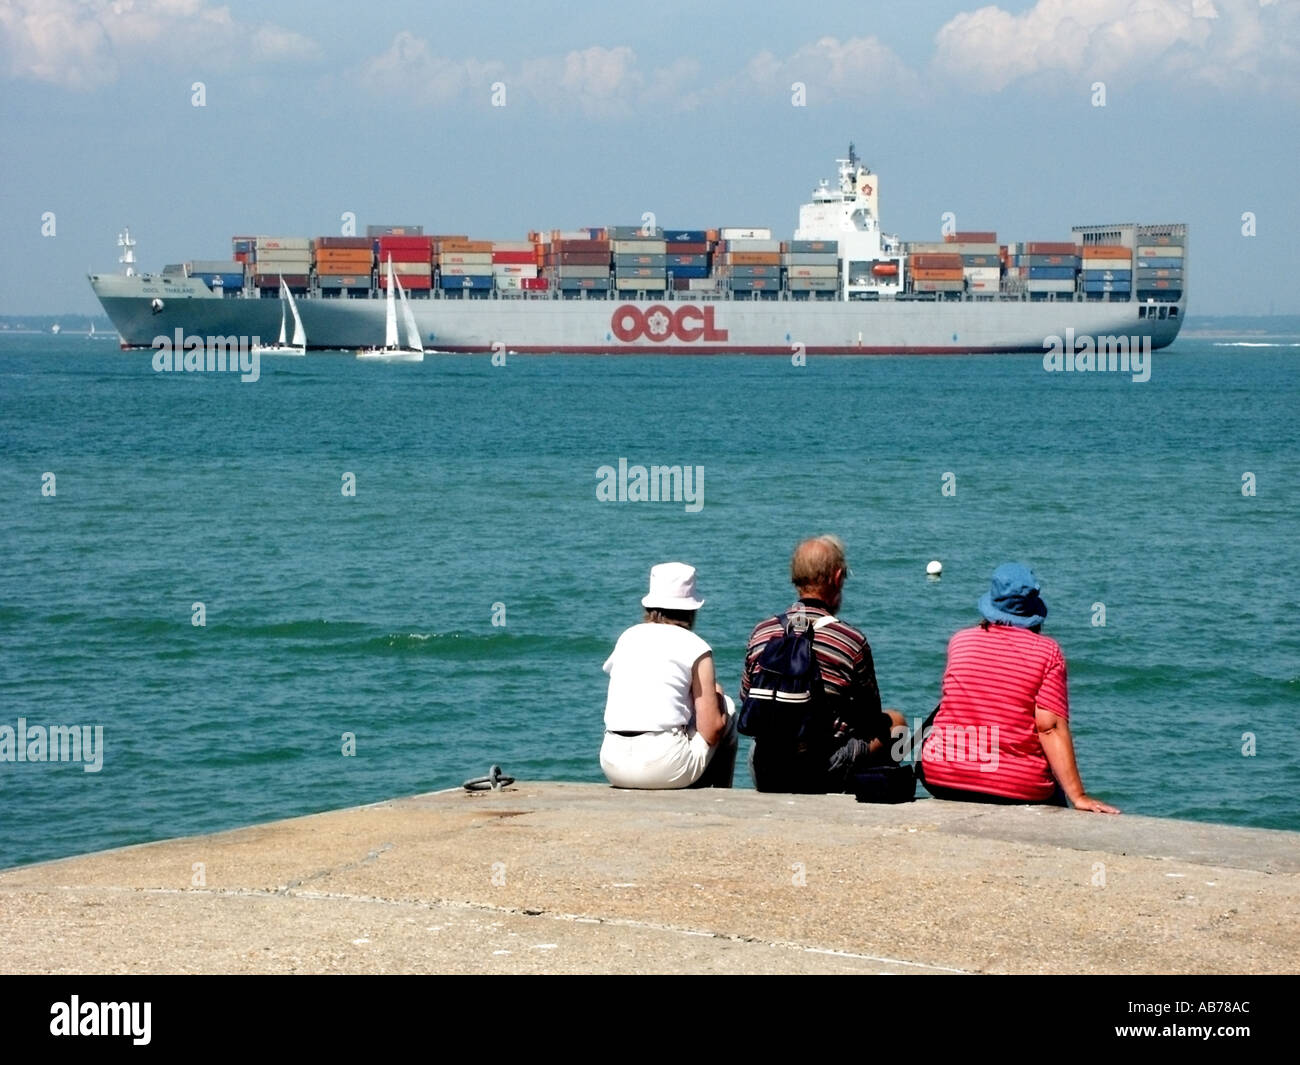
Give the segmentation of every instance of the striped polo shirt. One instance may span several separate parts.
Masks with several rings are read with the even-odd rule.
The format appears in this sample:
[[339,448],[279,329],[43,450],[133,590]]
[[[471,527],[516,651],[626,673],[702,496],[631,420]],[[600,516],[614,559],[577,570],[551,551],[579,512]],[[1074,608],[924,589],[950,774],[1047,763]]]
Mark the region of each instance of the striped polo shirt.
[[[883,714],[871,651],[864,633],[838,619],[814,631],[813,647],[828,699],[834,700],[835,726],[827,740],[852,736],[868,739],[882,734],[889,743],[889,718]],[[756,672],[758,659],[767,643],[785,632],[780,616],[773,616],[756,625],[749,639],[740,690],[742,701],[747,696],[751,681]],[[812,598],[799,600],[787,610],[792,615],[802,610],[812,622],[831,613],[823,602]]]
[[950,640],[939,709],[922,747],[925,780],[936,785],[1026,800],[1046,800],[1054,793],[1056,785],[1035,726],[1035,706],[1069,719],[1066,662],[1056,641],[1024,628],[991,624],[987,629],[978,626],[957,632]]

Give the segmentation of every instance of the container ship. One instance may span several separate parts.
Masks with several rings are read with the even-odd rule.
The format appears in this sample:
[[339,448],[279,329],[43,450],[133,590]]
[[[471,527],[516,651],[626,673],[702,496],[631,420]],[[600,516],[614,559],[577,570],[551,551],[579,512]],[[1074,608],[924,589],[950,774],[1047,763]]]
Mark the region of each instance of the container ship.
[[90,275],[91,286],[127,348],[152,347],[159,336],[272,338],[281,327],[286,297],[300,317],[308,350],[344,350],[371,347],[385,336],[390,271],[427,349],[452,353],[738,354],[1043,353],[1050,337],[1123,337],[1158,349],[1174,342],[1185,314],[1188,230],[1184,224],[1074,226],[1070,240],[1000,243],[996,232],[952,232],[935,242],[906,242],[881,230],[879,176],[861,162],[851,144],[835,185],[823,179],[801,210],[791,239],[775,239],[769,228],[665,229],[655,226],[610,226],[531,233],[522,241],[474,241],[464,234],[425,235],[421,226],[369,226],[366,236],[236,236],[230,260],[196,261],[164,267],[160,274],[137,273],[130,232],[119,237],[124,273]]

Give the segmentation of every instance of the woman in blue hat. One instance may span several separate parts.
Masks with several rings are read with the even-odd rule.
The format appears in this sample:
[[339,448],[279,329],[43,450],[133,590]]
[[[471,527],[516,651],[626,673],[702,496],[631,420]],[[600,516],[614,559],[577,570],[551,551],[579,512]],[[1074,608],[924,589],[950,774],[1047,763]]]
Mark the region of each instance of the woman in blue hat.
[[1006,563],[994,570],[990,589],[977,603],[984,620],[977,626],[957,632],[950,641],[940,703],[930,722],[922,746],[922,782],[935,798],[994,803],[1071,805],[1077,809],[1117,815],[1119,810],[1088,795],[1079,775],[1070,732],[1066,666],[1059,644],[1039,631],[1048,613],[1034,572],[1022,563]]

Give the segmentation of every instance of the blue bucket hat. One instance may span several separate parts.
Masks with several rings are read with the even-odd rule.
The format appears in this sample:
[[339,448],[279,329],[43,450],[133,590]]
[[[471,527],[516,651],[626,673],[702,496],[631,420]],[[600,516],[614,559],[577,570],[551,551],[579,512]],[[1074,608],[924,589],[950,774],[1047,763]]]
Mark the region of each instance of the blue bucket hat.
[[994,570],[989,591],[978,600],[979,612],[991,622],[1008,624],[1026,628],[1043,623],[1047,615],[1047,607],[1039,595],[1040,584],[1032,569],[1020,563],[1004,563]]

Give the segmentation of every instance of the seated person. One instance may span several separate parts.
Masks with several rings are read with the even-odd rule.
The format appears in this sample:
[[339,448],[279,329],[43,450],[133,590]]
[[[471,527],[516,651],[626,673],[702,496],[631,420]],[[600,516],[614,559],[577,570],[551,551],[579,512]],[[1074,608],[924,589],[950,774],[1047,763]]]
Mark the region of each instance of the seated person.
[[1119,810],[1086,794],[1076,764],[1069,723],[1066,665],[1059,644],[1039,631],[1047,613],[1034,572],[1024,565],[1009,562],[994,570],[990,590],[977,603],[984,620],[976,626],[957,632],[950,640],[939,706],[926,724],[921,750],[921,781],[935,798],[989,803],[1066,805],[1066,799],[1077,809],[1116,815]]
[[740,691],[742,702],[748,697],[768,642],[781,637],[790,628],[813,627],[812,648],[820,676],[820,705],[813,705],[814,733],[812,739],[795,743],[786,737],[755,736],[750,755],[750,768],[756,790],[807,793],[853,792],[856,773],[873,766],[896,764],[906,743],[891,742],[891,732],[896,728],[905,731],[905,718],[895,710],[882,710],[870,647],[862,632],[833,616],[840,606],[848,570],[843,543],[836,537],[826,534],[798,544],[791,559],[791,580],[800,598],[784,614],[770,617],[756,625],[749,640]]
[[702,600],[696,597],[696,570],[682,563],[664,563],[651,568],[649,592],[642,600],[645,620],[623,632],[603,668],[610,677],[605,714],[606,731],[600,754],[602,770],[615,788],[666,789],[693,787],[731,787],[737,743],[733,705],[716,682],[711,646],[692,631]]

